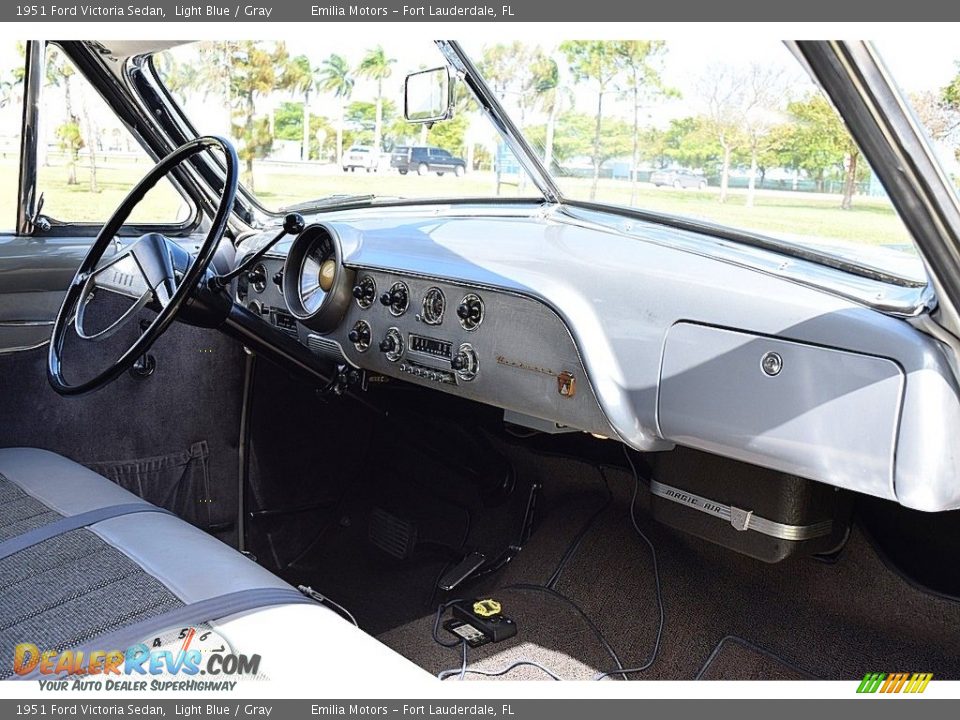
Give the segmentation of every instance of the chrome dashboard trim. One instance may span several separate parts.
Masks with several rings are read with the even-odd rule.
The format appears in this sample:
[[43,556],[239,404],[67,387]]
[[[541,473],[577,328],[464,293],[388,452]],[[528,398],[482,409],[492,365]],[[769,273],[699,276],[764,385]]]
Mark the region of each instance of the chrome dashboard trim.
[[765,518],[755,514],[751,511],[724,504],[651,479],[650,484],[651,495],[670,501],[728,522],[738,531],[752,531],[778,539],[794,542],[808,540],[828,535],[833,531],[833,520],[827,520],[807,525],[787,524]]

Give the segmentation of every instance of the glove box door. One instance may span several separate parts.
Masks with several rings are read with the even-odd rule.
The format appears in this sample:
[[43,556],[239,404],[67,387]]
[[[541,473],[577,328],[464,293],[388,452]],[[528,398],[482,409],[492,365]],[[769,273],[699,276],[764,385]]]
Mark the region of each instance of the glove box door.
[[665,338],[658,397],[658,424],[662,436],[677,443],[802,477],[893,500],[893,475],[895,447],[905,380],[901,367],[890,359],[686,322],[673,325]]

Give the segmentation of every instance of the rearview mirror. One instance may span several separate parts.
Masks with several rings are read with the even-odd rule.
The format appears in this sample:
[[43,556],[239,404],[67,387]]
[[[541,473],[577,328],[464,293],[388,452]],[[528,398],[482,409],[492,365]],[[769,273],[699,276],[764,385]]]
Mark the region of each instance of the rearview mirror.
[[447,67],[440,67],[408,74],[405,81],[404,104],[404,114],[408,122],[425,124],[447,119],[453,116],[453,80]]

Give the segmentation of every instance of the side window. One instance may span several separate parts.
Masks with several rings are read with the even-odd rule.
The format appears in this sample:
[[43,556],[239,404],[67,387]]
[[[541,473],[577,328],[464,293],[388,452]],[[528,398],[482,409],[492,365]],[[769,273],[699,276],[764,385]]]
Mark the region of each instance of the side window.
[[24,89],[25,47],[23,42],[0,41],[0,231],[11,231],[16,225],[20,150]]
[[[153,165],[153,161],[97,92],[58,47],[49,45],[46,54],[46,72],[42,98],[38,150],[38,192],[44,195],[44,214],[58,222],[104,222],[120,204],[129,191]],[[172,224],[187,221],[191,214],[190,207],[168,179],[164,179],[147,194],[129,218],[130,222],[149,224]]]

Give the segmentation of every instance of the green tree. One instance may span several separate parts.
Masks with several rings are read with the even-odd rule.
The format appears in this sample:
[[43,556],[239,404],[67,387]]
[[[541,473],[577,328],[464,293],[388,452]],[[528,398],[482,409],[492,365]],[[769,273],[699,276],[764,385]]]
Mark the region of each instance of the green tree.
[[434,124],[427,133],[427,143],[447,150],[453,154],[462,157],[466,156],[466,134],[470,121],[469,117],[465,115],[457,115],[446,121]]
[[26,49],[25,44],[21,41],[16,42],[16,51],[19,62],[16,66],[9,70],[4,77],[0,78],[0,108],[14,101],[22,88],[25,76],[25,55]]
[[338,166],[342,166],[344,141],[343,131],[345,104],[352,94],[355,82],[350,69],[349,64],[343,56],[336,54],[332,54],[323,61],[319,69],[318,87],[321,91],[334,94],[338,104],[338,120],[336,128],[336,161]]
[[719,162],[722,157],[722,149],[716,139],[710,131],[709,124],[703,117],[687,117],[672,120],[664,132],[662,150],[664,158],[683,167],[692,168],[703,168],[709,164]]
[[59,146],[68,157],[68,166],[70,170],[70,175],[68,179],[68,185],[77,184],[76,171],[80,152],[85,145],[78,117],[73,117],[61,124],[56,131]]
[[67,153],[68,163],[68,174],[67,185],[77,185],[77,168],[79,153],[83,146],[82,131],[80,125],[80,119],[74,110],[73,95],[73,77],[75,73],[73,67],[57,48],[52,48],[47,55],[45,70],[45,81],[47,85],[63,89],[64,101],[65,121],[55,130],[61,148]]
[[831,104],[821,94],[814,94],[805,99],[788,103],[787,110],[794,120],[789,129],[783,131],[780,141],[784,163],[803,170],[817,179],[818,183],[822,186],[825,173],[831,167],[838,167],[843,175],[843,193],[841,203],[843,209],[851,209],[858,177],[860,153],[859,149]]
[[397,60],[388,56],[382,45],[378,45],[368,50],[362,59],[358,68],[358,74],[376,81],[377,85],[376,106],[376,120],[374,134],[374,146],[375,152],[379,153],[383,150],[382,137],[383,115],[383,81],[389,78],[393,71],[392,66]]
[[664,87],[661,77],[663,58],[667,50],[665,41],[641,41],[634,40],[615,42],[615,50],[619,64],[626,77],[626,92],[631,101],[633,125],[632,159],[631,172],[632,179],[630,204],[635,205],[637,196],[638,180],[636,171],[640,157],[640,134],[639,119],[643,104],[649,102],[652,97],[660,94],[679,95],[677,91]]
[[256,98],[266,97],[278,90],[289,90],[290,76],[287,72],[289,57],[284,43],[280,42],[271,45],[253,41],[229,41],[226,45],[229,56],[229,96],[232,100],[232,134],[239,142],[238,155],[244,166],[244,181],[252,192],[255,188],[253,166],[254,160],[266,157],[272,148],[273,136],[269,118],[258,118],[256,112]]
[[310,144],[309,98],[317,83],[316,70],[312,67],[309,58],[305,55],[299,55],[291,59],[285,70],[284,84],[288,87],[291,92],[301,95],[303,99],[302,114],[301,160],[309,160]]
[[559,46],[566,57],[576,82],[593,83],[597,93],[597,102],[593,133],[592,157],[593,165],[593,180],[590,193],[590,200],[596,199],[600,168],[603,161],[602,138],[603,104],[605,95],[612,91],[615,81],[621,70],[619,59],[614,43],[606,41],[566,41]]

